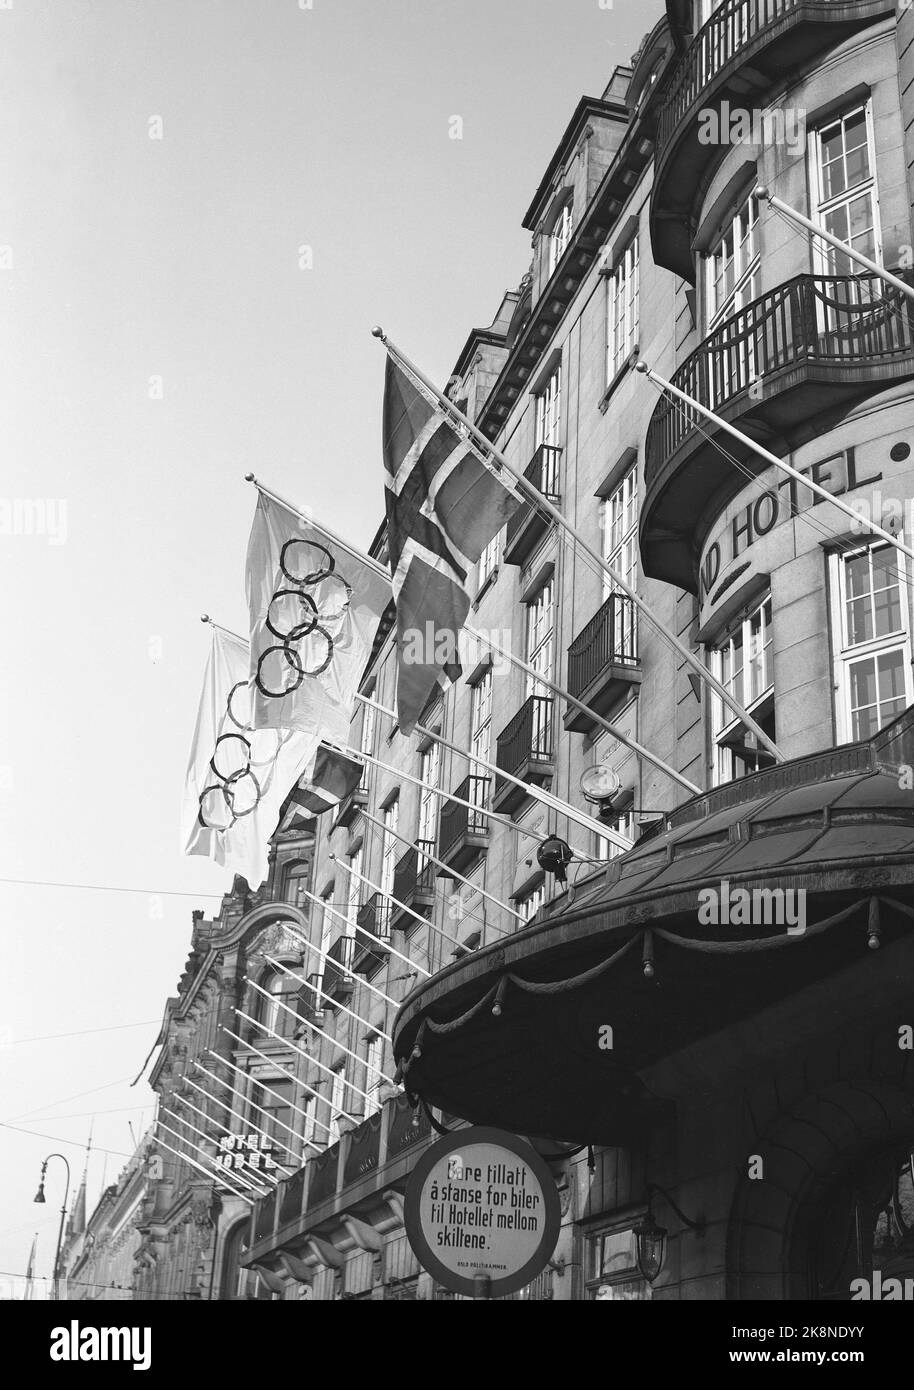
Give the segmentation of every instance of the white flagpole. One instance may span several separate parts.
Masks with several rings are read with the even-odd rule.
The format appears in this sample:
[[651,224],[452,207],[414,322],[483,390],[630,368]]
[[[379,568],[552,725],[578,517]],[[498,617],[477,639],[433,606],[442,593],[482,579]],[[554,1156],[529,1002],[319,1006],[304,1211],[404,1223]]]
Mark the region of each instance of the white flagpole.
[[[446,932],[431,921],[415,911],[360,873],[352,868],[335,854],[331,852],[328,857],[339,864],[350,874],[371,889],[373,893],[383,898],[401,910],[407,912],[414,920],[436,932],[453,946],[462,949],[459,940]],[[507,934],[504,928],[498,929],[503,934]]]
[[[276,1065],[273,1059],[256,1047],[253,1043],[247,1042],[242,1038],[223,1025],[223,1031],[242,1045],[251,1051],[260,1058],[271,1063],[271,1065]],[[298,1048],[293,1049],[306,1060],[310,1062],[320,1070],[328,1074],[331,1078],[337,1074],[332,1069],[309,1054]],[[307,1090],[309,1090],[320,1099],[325,1101],[329,1098],[322,1096],[304,1083],[298,1082]],[[281,1038],[271,1030],[260,1029],[269,1036],[276,1038],[285,1043],[287,1040]],[[355,1123],[357,1121],[356,1117],[345,1112],[341,1111],[345,1118]],[[251,1021],[241,1011],[236,1009],[235,1013],[249,1021]],[[293,1074],[286,1072],[285,1074],[294,1080]],[[331,1134],[330,1127],[325,1125],[324,1128]],[[278,1068],[280,1071],[285,1069]]]
[[[416,848],[420,856],[442,870],[445,875],[473,889],[497,907],[521,922],[525,921],[521,914],[460,874],[428,851],[418,849],[417,842],[409,840],[407,837],[392,829],[362,808],[359,813],[362,818],[383,832],[387,832],[402,843],[412,848]],[[420,727],[416,726],[418,732],[425,733]]]
[[[659,633],[715,692],[733,712],[759,739],[778,761],[783,761],[783,754],[747,711],[742,708],[732,695],[695,654],[658,620],[648,604],[609,563],[580,534],[555,505],[550,502],[523,474],[508,463],[504,456],[467,416],[445,397],[378,327],[371,331],[385,346],[391,355],[430,392],[448,414],[470,432],[481,449],[485,452],[519,484],[525,496],[543,510],[615,584],[616,588],[629,597]],[[576,704],[565,691],[558,691],[562,697]],[[595,717],[593,710],[581,705],[590,717]],[[684,780],[676,774],[676,780]]]
[[[207,1115],[205,1111],[191,1102],[185,1096],[175,1095],[174,1099],[180,1104],[186,1106],[206,1122],[216,1125],[226,1135],[230,1137],[239,1137],[225,1123]],[[260,1127],[249,1121],[249,1130],[267,1141],[272,1145],[281,1141],[274,1141],[273,1137]],[[293,1169],[274,1160],[277,1170],[287,1175],[293,1171]],[[283,1142],[282,1149],[295,1162],[295,1156]]]
[[[244,1104],[271,1118],[273,1123],[287,1132],[295,1140],[300,1140],[305,1148],[309,1146],[320,1152],[319,1146],[297,1134],[293,1128],[273,1117],[261,1107],[246,1098],[226,1081],[202,1067],[199,1068],[209,1077],[220,1085],[225,1087]],[[218,1097],[209,1092],[185,1075],[184,1080],[202,1096],[220,1107],[231,1117],[240,1116],[241,1112],[236,1110]],[[265,1133],[256,1126],[251,1126],[260,1133]],[[287,1153],[293,1151],[286,1145]]]
[[[255,1020],[241,1010],[235,1009],[236,1014],[266,1035],[291,1046],[296,1053],[332,1076],[335,1074],[332,1069],[321,1062],[311,1054],[295,1045],[291,1044],[273,1029]],[[365,1066],[364,1060],[348,1048],[319,1029],[315,1029],[322,1037],[359,1064]],[[354,1093],[360,1096],[371,1104],[374,1100],[369,1094],[346,1079],[346,1083]],[[383,1073],[379,1073],[384,1081],[391,1085],[398,1084]],[[350,1115],[351,1120],[357,1118]]]
[[[268,1086],[259,1078],[254,1079],[261,1089],[277,1098],[302,1117],[313,1122],[318,1127],[331,1134],[328,1126],[292,1102],[288,1101],[272,1088]],[[283,1068],[278,1066],[272,1059],[267,1059],[285,1076],[321,1102],[325,1099],[320,1093]],[[251,1074],[245,1071],[210,1048],[209,1053],[244,1079],[251,1080]],[[198,1062],[194,1063],[206,1075],[224,1085],[234,1094],[247,1103],[246,1097],[217,1075],[210,1072]],[[230,1036],[238,1037],[230,1032]],[[224,1032],[230,1031],[223,1027]]]
[[[163,1107],[164,1112],[204,1140],[210,1143],[215,1142],[198,1127],[191,1122],[167,1107]],[[268,1185],[277,1186],[279,1180],[271,1172],[256,1170],[257,1174],[257,1179],[262,1181]],[[216,1156],[212,1159],[217,1168],[224,1171],[229,1171],[226,1165],[221,1164]],[[240,1171],[233,1167],[230,1171],[236,1174]]]
[[[369,1028],[373,1027],[370,1020],[350,1009],[338,1001],[324,994],[322,990],[297,975],[289,968],[265,953],[265,958],[269,964],[289,977],[309,989],[313,989],[330,1003],[331,1007],[339,1010],[358,1022]],[[373,1030],[387,1042],[392,1045],[392,1036],[382,1029],[376,1028]],[[307,1020],[301,1020],[307,1026]]]
[[[344,915],[331,908],[319,898],[308,890],[302,889],[306,896],[328,912],[335,918],[339,918],[344,923],[346,935],[352,930],[359,933],[377,948],[388,952],[410,967],[412,971],[422,975],[426,978],[431,978],[431,972],[409,958],[394,947],[388,942],[381,941],[356,923],[350,923]],[[355,977],[355,972],[347,971],[351,974]],[[362,983],[369,983],[363,979]]]
[[[357,984],[362,985],[389,1005],[397,1007],[397,1002],[366,979],[339,962],[334,962],[334,966],[349,977]],[[287,922],[283,924],[321,961],[323,971],[326,961],[319,948],[312,944],[306,935],[293,923]],[[348,931],[349,924],[347,919],[317,896],[308,890],[302,888],[298,891],[303,892],[314,904],[328,912],[331,917],[339,917]],[[294,976],[303,983],[308,984],[307,980],[302,977]],[[330,998],[322,992],[322,997]],[[335,1001],[329,1001],[335,1005]]]
[[[337,1047],[363,1066],[367,1066],[365,1059],[361,1058],[358,1054],[343,1046],[339,1041],[311,1022],[304,1022],[304,1026]],[[244,977],[246,982],[270,1001],[274,999],[265,989],[255,983],[248,977]],[[276,998],[276,1003],[300,1022],[303,1022],[295,1012]],[[379,1070],[378,1075],[390,1085],[396,1085],[395,1080]],[[367,1027],[371,1027],[364,1018],[358,1020]],[[388,1035],[384,1034],[386,1040],[391,1041]]]
[[[358,752],[348,745],[331,743],[333,747],[351,757],[357,757],[394,774],[401,778],[430,792],[439,797],[465,807],[508,829],[515,829],[515,824],[510,818],[476,805],[469,801],[443,789],[429,787],[418,777],[365,752]],[[541,840],[549,839],[548,836],[531,831],[530,834]]]
[[[852,518],[859,527],[861,520],[860,514],[839,497],[832,494],[766,449],[762,445],[734,427],[700,402],[654,372],[644,361],[636,363],[636,370],[642,373],[660,389],[667,392],[741,442],[770,464],[787,474]],[[913,560],[914,551],[873,520],[866,521],[866,529],[878,535]]]
[[[210,1166],[208,1176],[221,1178],[224,1170],[216,1168],[212,1157],[201,1146],[196,1144],[167,1125],[157,1117],[156,1124],[195,1152],[199,1153],[207,1162]],[[233,1170],[231,1180],[247,1191],[252,1191],[260,1195],[260,1189],[258,1185],[251,1181],[245,1176]],[[225,1184],[231,1188],[231,1181]]]
[[[215,1176],[211,1170],[205,1167],[187,1154],[179,1151],[157,1135],[154,1142],[189,1164],[198,1169],[211,1181]],[[245,1202],[253,1208],[255,1203],[244,1191],[234,1188],[230,1183],[224,1182],[225,1187],[235,1197]],[[178,1136],[181,1143],[185,1141]],[[173,1133],[169,1128],[166,1132]]]
[[[540,674],[529,664],[502,647],[490,637],[484,635],[465,625],[465,631],[475,639],[485,644],[496,654],[506,659],[518,669],[524,672],[538,684],[543,686],[591,718],[614,738],[635,753],[656,767],[693,794],[700,794],[701,789],[689,779],[680,773],[602,716],[571,695],[550,678]],[[631,846],[626,840],[625,848],[630,850]]]
[[759,186],[756,190],[757,197],[769,203],[771,207],[779,211],[785,216],[801,225],[811,233],[843,253],[910,299],[914,299],[914,288],[831,233],[829,231],[771,193],[767,187]]
[[[423,737],[429,737],[453,753],[520,787],[540,803],[566,817],[588,831],[593,831],[605,839],[626,850],[632,847],[630,842],[595,817],[581,811],[549,792],[526,782],[473,752],[454,743],[423,725],[416,724],[414,731]],[[358,701],[397,721],[398,716],[395,711],[383,705],[372,697],[357,693]],[[450,868],[426,853],[425,857],[442,867],[451,876],[466,882]],[[493,898],[495,903],[522,920],[522,915]],[[483,892],[483,896],[492,896]]]

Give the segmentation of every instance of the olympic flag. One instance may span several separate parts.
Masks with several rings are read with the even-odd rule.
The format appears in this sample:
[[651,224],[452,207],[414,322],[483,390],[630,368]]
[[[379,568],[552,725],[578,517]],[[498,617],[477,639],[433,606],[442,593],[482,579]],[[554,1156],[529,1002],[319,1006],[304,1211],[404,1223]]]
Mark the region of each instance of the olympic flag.
[[250,673],[253,684],[253,725],[258,729],[294,730],[335,743],[348,743],[355,698],[381,617],[391,598],[390,581],[383,572],[338,543],[320,528],[260,491],[247,553],[247,590],[251,630]]
[[212,647],[207,665],[187,773],[182,814],[182,838],[184,853],[204,855],[242,875],[254,890],[267,878],[269,840],[276,829],[283,803],[300,778],[313,764],[319,744],[319,735],[253,727],[248,643],[214,625]]

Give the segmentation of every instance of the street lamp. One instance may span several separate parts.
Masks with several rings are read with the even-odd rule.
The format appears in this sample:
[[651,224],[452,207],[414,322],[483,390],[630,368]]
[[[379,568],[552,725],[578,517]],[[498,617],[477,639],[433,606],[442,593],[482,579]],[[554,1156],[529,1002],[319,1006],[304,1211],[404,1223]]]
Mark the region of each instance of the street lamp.
[[55,1301],[59,1301],[59,1277],[60,1255],[64,1224],[67,1212],[67,1204],[70,1181],[70,1170],[68,1162],[64,1156],[58,1153],[52,1153],[46,1157],[42,1164],[39,1187],[33,1202],[41,1204],[45,1203],[44,1185],[47,1166],[51,1158],[59,1158],[66,1168],[66,1181],[63,1204],[61,1210],[53,1274]]

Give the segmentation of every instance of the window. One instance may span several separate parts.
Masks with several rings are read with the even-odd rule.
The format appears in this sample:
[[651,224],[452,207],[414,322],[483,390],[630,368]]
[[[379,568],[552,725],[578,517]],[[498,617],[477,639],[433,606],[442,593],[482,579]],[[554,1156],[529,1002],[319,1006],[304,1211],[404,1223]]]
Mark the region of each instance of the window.
[[376,1036],[368,1040],[365,1059],[366,1079],[365,1090],[371,1099],[366,1102],[365,1112],[366,1116],[379,1110],[381,1105],[380,1096],[382,1062],[383,1056],[383,1038]]
[[336,1143],[340,1138],[340,1121],[344,1114],[344,1102],[346,1086],[345,1071],[345,1065],[342,1064],[332,1072],[330,1100],[330,1143]]
[[[421,752],[419,773],[422,784],[420,791],[418,837],[420,848],[433,849],[437,834],[438,808],[439,797],[436,792],[439,784],[440,764],[440,746],[436,741]],[[425,860],[420,855],[419,872],[425,867]]]
[[482,591],[495,574],[497,567],[499,555],[499,535],[495,535],[483,551],[478,562],[477,593]]
[[561,371],[558,367],[549,378],[543,390],[536,396],[535,441],[536,446],[546,445],[556,448],[560,447],[561,407]]
[[[772,643],[772,607],[769,593],[743,618],[735,624],[720,645],[709,650],[710,669],[737,702],[752,715],[769,737],[775,739]],[[713,785],[719,785],[753,773],[770,764],[773,760],[767,750],[758,747],[756,736],[738,719],[720,697],[712,693],[711,702],[712,736],[714,744]]]
[[638,241],[637,235],[628,246],[607,278],[607,384],[611,383],[625,364],[637,346],[638,327]]
[[572,200],[568,199],[564,204],[553,227],[549,242],[549,275],[553,274],[570,241],[572,225]]
[[362,885],[360,877],[362,873],[363,852],[361,844],[349,859],[347,868],[348,884],[347,882],[346,929],[346,936],[354,935],[357,914],[361,906],[361,899]]
[[[871,103],[867,101],[823,125],[814,134],[812,182],[816,204],[814,216],[828,231],[877,263],[881,263],[882,253],[879,226]],[[820,273],[855,277],[863,269],[843,253],[815,239],[815,252]]]
[[[606,822],[609,827],[625,838],[633,845],[636,837],[635,814],[633,806],[629,806],[627,809],[621,810],[611,819]],[[595,832],[595,858],[602,860],[610,860],[626,852],[623,848]]]
[[538,885],[527,894],[516,900],[517,910],[521,913],[525,923],[531,921],[535,914],[546,901],[546,893],[545,882]]
[[271,970],[265,973],[258,982],[260,989],[265,990],[269,998],[255,990],[255,997],[259,1003],[256,1013],[259,1022],[267,1033],[274,1033],[282,1037],[291,1037],[296,1026],[296,1019],[286,1009],[295,1010],[300,983],[279,971]]
[[[638,515],[637,470],[632,467],[611,495],[601,500],[600,511],[603,555],[607,562],[633,590],[638,591]],[[631,601],[624,597],[617,602],[614,631],[614,648],[616,653],[634,658],[637,654],[636,633],[636,609]],[[604,602],[616,589],[615,584],[604,570],[603,579],[603,596]]]
[[390,919],[390,901],[389,896],[393,890],[394,873],[399,851],[398,829],[399,815],[399,799],[395,798],[383,810],[382,868],[380,884],[382,899],[378,905],[377,925],[379,938],[384,939],[387,935],[387,925]]
[[[526,624],[526,661],[537,673],[551,680],[553,676],[554,648],[554,585],[551,577],[527,605]],[[528,698],[536,696],[530,751],[532,755],[548,758],[552,753],[552,698],[549,689],[528,675],[526,679]]]
[[294,862],[287,865],[284,871],[284,886],[283,895],[286,902],[304,911],[308,902],[307,894],[310,887],[310,861],[304,860]]
[[[360,741],[360,751],[364,754],[373,755],[375,750],[376,710],[372,705],[362,705],[363,714]],[[360,784],[360,790],[366,791],[371,764],[366,762]],[[374,687],[364,693],[369,698],[375,698]]]
[[283,1077],[275,1079],[271,1077],[265,1086],[255,1082],[252,1088],[252,1102],[261,1109],[252,1109],[250,1119],[251,1129],[261,1129],[271,1138],[277,1147],[285,1151],[292,1140],[287,1127],[292,1128],[292,1096],[295,1083],[290,1079]]
[[[491,742],[493,679],[493,672],[490,664],[485,670],[471,690],[471,753],[490,762]],[[485,776],[486,770],[477,763],[471,767],[471,774]]]
[[316,1101],[314,1096],[308,1094],[301,1099],[299,1108],[304,1112],[302,1134],[303,1145],[314,1145],[316,1129],[315,1116]]
[[867,739],[896,717],[912,702],[911,649],[904,557],[890,545],[871,545],[854,553],[832,557],[838,568],[837,598],[839,609],[834,626],[840,645],[837,657],[838,708],[841,740]]
[[326,959],[334,933],[334,921],[330,907],[330,902],[333,891],[333,885],[324,894],[321,901],[320,924],[320,958],[321,988],[323,988],[323,976],[326,970]]
[[[744,199],[707,255],[704,266],[706,319],[709,332],[725,319],[743,308],[759,295],[760,258],[758,238],[759,211],[757,195],[753,190]],[[750,350],[748,343],[741,351],[747,358]]]

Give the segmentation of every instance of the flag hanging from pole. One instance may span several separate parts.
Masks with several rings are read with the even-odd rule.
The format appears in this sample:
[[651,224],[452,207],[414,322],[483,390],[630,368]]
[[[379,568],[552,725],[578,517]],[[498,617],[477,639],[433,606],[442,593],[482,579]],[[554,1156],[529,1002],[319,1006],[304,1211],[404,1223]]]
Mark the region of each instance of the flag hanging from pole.
[[27,1266],[24,1300],[29,1301],[34,1300],[34,1273],[37,1243],[37,1231],[33,1238]]
[[411,733],[435,687],[460,673],[456,644],[472,603],[467,586],[469,572],[485,548],[524,503],[508,474],[499,472],[412,375],[404,371],[388,353],[383,413],[383,447],[390,564],[397,617],[398,673],[397,705],[400,730]]
[[276,829],[283,804],[300,777],[313,766],[320,736],[273,729],[256,729],[253,725],[248,643],[214,626],[212,647],[207,665],[187,773],[182,814],[182,838],[184,853],[204,855],[242,875],[255,890],[267,875],[269,841]]
[[330,537],[318,526],[261,492],[248,545],[247,584],[251,636],[250,665],[254,699],[253,724],[259,729],[295,730],[336,743],[348,742],[357,689],[367,663],[380,619],[390,600],[390,582],[380,569]]

